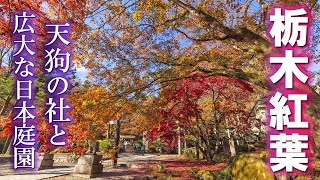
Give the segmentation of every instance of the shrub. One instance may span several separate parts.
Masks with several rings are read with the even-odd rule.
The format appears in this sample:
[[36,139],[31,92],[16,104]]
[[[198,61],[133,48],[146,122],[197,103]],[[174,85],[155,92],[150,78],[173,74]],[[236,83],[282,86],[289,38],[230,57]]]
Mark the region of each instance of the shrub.
[[192,148],[188,148],[183,150],[183,155],[188,158],[195,158],[195,149],[193,146]]
[[266,151],[262,151],[259,156],[261,159],[266,160],[267,156],[268,156],[268,152]]
[[232,178],[230,174],[230,167],[228,167],[226,168],[218,171],[214,171],[213,174],[215,179],[224,180],[231,180]]
[[112,144],[111,140],[97,140],[98,143],[99,141],[99,148],[102,153],[106,153],[109,152],[112,146]]
[[213,180],[214,179],[214,175],[209,171],[203,170],[199,170],[197,174],[200,179],[207,180]]
[[269,172],[263,159],[260,158],[256,156],[247,154],[243,154],[236,158],[235,159],[230,165],[231,169],[230,174],[231,172],[232,179],[237,180],[249,180],[254,179],[265,180],[269,180],[274,179],[272,175]]
[[[195,155],[195,147],[191,147],[191,148],[184,149],[183,151],[183,155],[188,158],[194,158],[192,159],[196,158]],[[204,157],[203,158],[203,153],[199,151],[199,159],[203,159]]]
[[197,175],[199,179],[208,180],[230,180],[232,179],[230,173],[229,175],[230,169],[228,166],[227,168],[220,170],[216,171],[212,171],[200,170],[198,171]]
[[150,153],[154,153],[158,152],[156,147],[154,146],[149,146],[148,149],[149,154]]

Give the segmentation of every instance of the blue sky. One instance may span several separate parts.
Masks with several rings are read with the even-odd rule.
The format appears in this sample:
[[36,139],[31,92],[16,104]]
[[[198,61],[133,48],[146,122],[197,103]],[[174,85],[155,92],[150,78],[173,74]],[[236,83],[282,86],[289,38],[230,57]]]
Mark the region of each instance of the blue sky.
[[[76,68],[77,72],[77,77],[83,81],[86,79],[86,76],[88,72],[88,70],[83,67],[78,67]],[[309,71],[313,72],[318,71],[319,73],[320,69],[320,63],[316,64],[317,63],[311,63],[309,67]],[[258,5],[253,3],[251,9],[255,9],[260,6]],[[85,23],[90,25],[91,27],[92,25],[89,19],[86,19]],[[316,52],[320,53],[320,43],[317,47],[317,48]],[[314,21],[314,23],[319,23],[319,20],[315,20],[317,21]],[[318,78],[314,78],[314,82],[312,83],[315,83],[317,79]],[[182,46],[184,45],[182,44],[181,44]],[[187,43],[186,41],[185,43]]]

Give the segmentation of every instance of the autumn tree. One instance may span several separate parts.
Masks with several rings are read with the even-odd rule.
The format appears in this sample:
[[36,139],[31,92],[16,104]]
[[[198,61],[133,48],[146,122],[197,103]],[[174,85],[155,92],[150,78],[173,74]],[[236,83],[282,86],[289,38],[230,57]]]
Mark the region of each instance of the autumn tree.
[[[73,120],[72,123],[65,126],[68,130],[68,149],[76,152],[81,154],[85,150],[87,149],[88,144],[93,143],[97,140],[103,136],[106,136],[108,126],[108,122],[112,120],[119,120],[121,121],[131,117],[134,107],[130,99],[124,100],[127,102],[123,102],[117,98],[119,97],[113,95],[111,91],[104,85],[95,85],[89,81],[85,81],[85,83],[73,88],[71,92],[68,96],[68,101],[71,102],[72,108],[70,114]],[[121,107],[125,103],[127,107]],[[125,110],[126,114],[121,113]]]
[[15,102],[13,89],[14,75],[12,71],[14,62],[12,60],[12,53],[14,48],[12,42],[12,36],[14,25],[14,15],[22,10],[34,12],[37,16],[34,22],[35,26],[35,32],[38,38],[36,41],[37,52],[37,56],[35,60],[37,62],[36,69],[37,80],[36,85],[36,101],[39,108],[38,114],[39,118],[38,124],[39,126],[39,139],[41,140],[41,144],[47,144],[43,141],[42,135],[48,136],[48,129],[42,114],[43,107],[45,103],[44,100],[44,83],[46,79],[43,74],[42,70],[44,47],[46,36],[44,24],[48,22],[53,22],[65,20],[70,20],[73,24],[73,29],[72,36],[75,41],[77,34],[81,33],[85,27],[84,21],[84,17],[87,11],[87,7],[85,7],[86,1],[60,1],[24,0],[19,1],[15,0],[11,1],[0,1],[0,58],[0,106],[1,110],[0,115],[0,123],[4,129],[0,129],[2,137],[10,137],[12,131],[6,131],[10,125],[11,119],[10,113]]
[[[171,0],[167,1],[158,0],[140,1],[129,0],[127,1],[99,1],[99,6],[93,15],[87,16],[91,26],[85,35],[79,38],[78,52],[87,52],[80,55],[76,59],[89,69],[89,75],[95,79],[97,83],[108,83],[113,90],[122,89],[121,95],[126,96],[130,94],[139,95],[141,91],[149,92],[154,90],[162,84],[188,77],[190,73],[198,71],[205,72],[209,76],[225,76],[244,80],[263,88],[267,88],[265,77],[266,72],[265,59],[269,51],[269,44],[265,36],[265,23],[267,12],[272,6],[278,3],[286,3],[291,4],[298,1],[260,1],[222,1],[218,0],[192,1]],[[317,17],[319,5],[314,1],[299,1],[309,6],[313,11],[315,17]],[[314,35],[318,38],[318,32]],[[317,42],[317,38],[312,39]]]
[[121,133],[130,135],[134,135],[138,137],[142,137],[144,133],[149,132],[151,127],[153,127],[157,124],[159,123],[159,119],[157,115],[157,108],[160,104],[157,104],[157,98],[153,96],[149,96],[144,100],[140,102],[134,101],[131,102],[132,105],[134,103],[133,107],[131,110],[129,118],[128,117],[129,122],[126,122],[121,125]]
[[190,134],[193,138],[194,142],[210,163],[213,159],[213,154],[218,154],[221,140],[221,134],[229,127],[234,127],[237,134],[243,134],[257,124],[256,118],[252,118],[250,113],[251,105],[249,97],[253,90],[250,85],[240,80],[218,76],[219,77],[193,78],[178,80],[175,85],[165,92],[168,92],[164,99],[163,106],[158,110],[160,121],[149,134],[152,139],[160,135],[161,140],[167,143],[169,148],[177,144],[177,134]]
[[[269,45],[266,35],[266,20],[268,10],[276,4],[288,4],[303,3],[310,7],[315,18],[319,18],[319,4],[315,1],[285,1],[281,0],[275,1],[233,1],[211,0],[200,1],[180,0],[160,0],[138,1],[134,0],[120,1],[109,1],[99,0],[90,10],[86,16],[86,23],[90,26],[85,29],[85,33],[81,34],[77,40],[75,51],[75,61],[87,68],[89,77],[96,85],[105,85],[113,96],[117,97],[120,107],[125,108],[119,111],[123,112],[128,103],[128,99],[133,100],[137,106],[134,118],[125,128],[128,132],[131,130],[140,131],[144,129],[133,125],[138,124],[145,128],[151,122],[158,122],[158,120],[145,115],[149,113],[142,109],[146,107],[141,102],[145,102],[147,97],[154,96],[161,98],[167,98],[159,91],[168,90],[182,79],[194,77],[195,72],[202,72],[202,77],[222,76],[242,80],[250,84],[255,89],[260,91],[262,97],[267,94],[268,87],[265,78],[267,72],[266,57],[269,52]],[[312,40],[313,45],[310,49],[316,58],[320,52],[313,51],[319,42],[319,24],[316,20],[313,27],[314,36]],[[246,116],[244,112],[239,112],[239,116]],[[167,135],[176,136],[169,131]],[[150,104],[151,107],[159,104]]]

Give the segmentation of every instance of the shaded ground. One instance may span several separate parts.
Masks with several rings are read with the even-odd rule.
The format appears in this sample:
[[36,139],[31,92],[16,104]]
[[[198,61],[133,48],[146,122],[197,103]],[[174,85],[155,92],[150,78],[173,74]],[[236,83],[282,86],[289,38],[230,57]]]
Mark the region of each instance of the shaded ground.
[[42,170],[38,171],[18,170],[16,171],[12,170],[11,164],[9,163],[2,163],[4,164],[0,164],[0,179],[3,180],[37,180],[49,178],[55,176],[59,176],[72,173],[74,167],[72,166],[56,166],[52,169]]
[[209,164],[209,163],[203,160],[193,160],[180,157],[175,157],[177,158],[171,158],[167,159],[165,158],[158,160],[156,159],[152,161],[146,162],[137,162],[137,164],[147,167],[149,167],[149,169],[153,176],[160,177],[170,177],[176,179],[185,179],[196,178],[195,173],[200,170],[215,171],[220,170],[226,167],[228,165],[225,163]]
[[[119,166],[116,168],[111,168],[104,165],[103,173],[94,179],[98,180],[107,179],[114,180],[137,179],[167,179],[188,180],[197,179],[196,174],[198,170],[217,171],[225,168],[228,164],[222,163],[210,164],[203,160],[196,160],[188,159],[174,155],[159,155],[147,154],[144,156],[128,154],[121,154],[119,160]],[[38,179],[65,180],[80,180],[89,179],[88,177],[82,176],[75,176],[73,173],[74,166],[57,166],[53,169],[30,172],[31,171],[19,171],[19,173],[11,170],[10,163],[0,163],[0,180],[10,179],[8,180],[15,179],[29,180]],[[315,180],[320,180],[320,161],[315,162],[314,177]]]
[[[200,169],[205,170],[219,170],[224,168],[228,165],[224,163],[210,164],[205,161],[193,160],[187,159],[173,155],[161,155],[159,156],[150,156],[146,157],[142,156],[127,156],[128,161],[124,158],[119,161],[122,167],[112,168],[105,168],[100,176],[96,177],[97,180],[104,179],[137,179],[150,178],[155,179],[162,178],[183,179],[195,179],[195,175],[194,172]],[[70,175],[60,176],[61,177],[50,178],[48,179],[57,180],[63,180],[88,179],[88,178]]]

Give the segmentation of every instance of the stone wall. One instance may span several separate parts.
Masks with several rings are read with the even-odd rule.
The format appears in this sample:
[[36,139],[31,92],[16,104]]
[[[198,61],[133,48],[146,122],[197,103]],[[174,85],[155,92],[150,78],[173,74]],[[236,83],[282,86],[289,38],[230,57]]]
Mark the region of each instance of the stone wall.
[[76,164],[78,160],[79,156],[74,155],[70,153],[57,153],[55,154],[54,155],[54,159],[53,157],[54,163],[55,164]]

